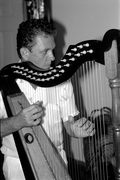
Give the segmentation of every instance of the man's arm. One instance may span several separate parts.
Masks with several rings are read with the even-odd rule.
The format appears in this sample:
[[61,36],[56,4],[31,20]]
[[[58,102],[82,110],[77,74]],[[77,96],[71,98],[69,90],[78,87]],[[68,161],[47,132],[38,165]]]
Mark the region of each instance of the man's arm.
[[20,130],[18,129],[22,129],[20,128],[17,129],[17,127],[15,127],[16,122],[15,124],[16,118],[17,117],[12,117],[10,118],[0,119],[1,134],[1,136],[2,138],[8,135],[9,135],[14,132]]

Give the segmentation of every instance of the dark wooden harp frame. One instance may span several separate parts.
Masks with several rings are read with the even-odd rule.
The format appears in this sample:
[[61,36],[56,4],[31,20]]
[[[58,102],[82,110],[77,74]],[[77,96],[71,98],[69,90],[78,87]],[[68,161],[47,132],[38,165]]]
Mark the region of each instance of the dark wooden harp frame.
[[105,65],[106,71],[106,75],[109,80],[109,85],[111,89],[112,101],[112,116],[113,134],[113,140],[115,155],[116,163],[115,172],[115,176],[116,180],[120,180],[120,29],[119,31],[115,30],[111,31],[110,30],[108,34],[111,34],[107,37],[106,35],[103,40],[104,44],[105,51],[104,54]]
[[[110,68],[111,66],[112,68],[111,62],[108,62],[108,60],[104,61],[104,56],[105,54],[105,59],[109,59],[107,58],[106,57],[106,53],[110,50],[112,46],[112,43],[115,39],[117,42],[117,44],[119,44],[120,32],[119,30],[113,29],[107,32],[104,36],[103,41],[92,40],[79,43],[75,45],[71,45],[68,49],[65,55],[58,65],[56,67],[44,72],[30,62],[22,63],[17,63],[11,64],[3,68],[0,73],[1,88],[3,97],[6,107],[8,114],[8,116],[12,116],[11,111],[6,97],[15,94],[19,95],[18,94],[20,91],[15,81],[17,77],[18,78],[24,79],[39,86],[44,87],[49,87],[57,85],[65,81],[70,78],[79,67],[79,66],[88,61],[95,61],[102,64],[105,64],[107,70],[108,65],[108,63]],[[120,107],[120,101],[119,97],[120,95],[117,96],[118,101],[116,101],[115,93],[117,88],[117,93],[120,93],[118,89],[119,89],[120,85],[120,76],[119,69],[117,69],[117,76],[112,77],[111,79],[110,74],[111,72],[109,67],[109,73],[106,71],[107,72],[107,76],[110,80],[110,87],[112,88],[112,92],[114,91],[114,93],[112,93],[112,117],[113,128],[114,142],[114,146],[116,157],[116,180],[120,180],[120,113],[119,115]],[[20,145],[20,140],[19,133],[15,132],[14,135],[15,141],[18,148],[18,150],[19,155],[22,154],[22,158],[20,158],[23,166],[23,170],[26,171],[26,165],[28,166],[27,157],[26,160],[26,164],[23,157],[23,153],[19,153],[24,151],[22,147],[22,141]],[[35,179],[34,174],[29,172],[30,173],[25,172],[26,178],[31,178]],[[26,142],[30,143],[29,140],[29,136],[26,136]],[[70,177],[66,175],[65,175],[64,179],[70,179]],[[116,67],[120,60],[119,58],[116,64],[115,68]],[[53,179],[57,179],[58,180],[53,174]],[[32,166],[29,166],[30,170]],[[116,69],[114,69],[115,71],[116,73]],[[117,111],[116,109],[117,106]],[[30,138],[31,140],[31,135]]]

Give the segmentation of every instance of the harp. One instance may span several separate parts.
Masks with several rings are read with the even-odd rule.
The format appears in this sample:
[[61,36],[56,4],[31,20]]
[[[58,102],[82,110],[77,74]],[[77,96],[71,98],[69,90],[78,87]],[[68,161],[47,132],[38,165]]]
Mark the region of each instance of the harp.
[[[113,93],[112,94],[113,101],[112,102],[112,115],[113,129],[112,134],[114,134],[114,147],[116,163],[115,170],[116,168],[116,180],[120,180],[120,125],[119,118],[120,120],[119,109],[120,98],[119,95],[119,69],[116,67],[119,67],[119,60],[112,61],[112,54],[114,54],[114,51],[118,52],[119,49],[117,47],[113,48],[115,46],[112,42],[115,40],[119,45],[120,31],[116,30],[112,30],[107,32],[104,36],[103,41],[93,40],[85,41],[69,47],[64,57],[56,67],[44,72],[30,62],[18,63],[11,64],[6,66],[2,69],[0,73],[1,89],[5,105],[9,116],[11,115],[11,110],[14,115],[14,109],[11,101],[16,103],[16,96],[22,98],[26,103],[26,107],[28,104],[23,93],[22,95],[15,81],[17,78],[26,80],[32,83],[42,87],[50,87],[55,86],[69,79],[77,70],[80,66],[88,61],[94,63],[96,62],[105,65],[107,77],[108,77],[110,82],[110,87],[112,87],[112,91],[118,91]],[[57,152],[49,138],[41,127],[39,129],[39,134],[37,127],[33,128],[22,129],[23,132],[15,133],[14,132],[14,136],[16,144],[26,178],[27,179],[31,177],[34,179],[43,179],[43,180],[48,178],[60,180],[67,179],[71,179],[67,172],[66,168],[61,158]],[[87,173],[91,172],[89,177],[93,180],[94,178],[98,179],[96,174],[100,174],[98,169],[97,173],[91,169],[99,162],[91,161],[94,153],[93,147],[91,151],[91,146],[97,145],[95,143],[96,137],[89,138],[85,138],[84,143],[84,147],[88,147],[85,158],[88,171]],[[39,155],[40,159],[36,158],[33,152],[36,147],[41,148],[41,152],[36,151]],[[27,173],[25,167],[25,162],[30,165],[29,167],[31,170]],[[28,154],[24,158],[20,156],[19,150],[21,152],[25,151],[24,155]],[[40,141],[37,140],[36,132],[42,137]],[[45,154],[44,150],[50,148],[49,155]],[[45,167],[45,171],[40,172],[41,166]],[[111,49],[116,49],[114,50],[111,54]],[[92,117],[88,117],[88,118],[92,121]],[[115,58],[117,59],[117,52]],[[41,158],[43,164],[41,165]],[[113,87],[111,84],[115,84]],[[97,146],[100,146],[99,142]],[[30,172],[34,172],[31,175]],[[22,145],[24,148],[21,149]],[[109,51],[111,56],[109,56]],[[117,75],[115,74],[117,70]],[[115,96],[117,93],[117,97]]]

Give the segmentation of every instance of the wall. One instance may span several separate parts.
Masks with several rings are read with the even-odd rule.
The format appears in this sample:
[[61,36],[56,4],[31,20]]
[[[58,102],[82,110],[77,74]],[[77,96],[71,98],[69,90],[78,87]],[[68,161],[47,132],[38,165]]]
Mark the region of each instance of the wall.
[[0,69],[4,66],[10,63],[14,62],[18,62],[18,57],[16,51],[16,37],[17,29],[19,24],[23,19],[23,15],[22,0],[0,0]]
[[[75,44],[75,43],[90,39],[101,39],[106,31],[112,28],[120,28],[120,0],[73,0],[51,0],[52,10],[52,16],[54,20],[58,23],[58,30],[59,34],[63,32],[62,31],[63,29],[64,36],[65,46],[64,44],[63,52],[65,53],[67,47],[71,44]],[[61,41],[61,37],[60,35],[59,41]],[[60,27],[61,24],[61,29]]]

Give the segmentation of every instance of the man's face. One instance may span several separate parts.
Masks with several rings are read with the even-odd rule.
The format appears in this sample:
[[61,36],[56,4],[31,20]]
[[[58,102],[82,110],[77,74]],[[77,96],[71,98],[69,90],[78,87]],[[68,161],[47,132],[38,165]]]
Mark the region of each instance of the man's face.
[[48,70],[50,68],[52,60],[53,62],[54,60],[53,49],[55,48],[55,44],[54,37],[52,36],[45,37],[41,36],[37,36],[36,40],[36,44],[34,46],[30,52],[29,50],[29,55],[27,61],[30,61],[38,67],[43,69],[44,70]]

